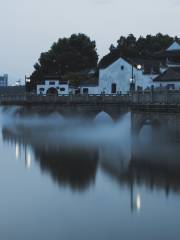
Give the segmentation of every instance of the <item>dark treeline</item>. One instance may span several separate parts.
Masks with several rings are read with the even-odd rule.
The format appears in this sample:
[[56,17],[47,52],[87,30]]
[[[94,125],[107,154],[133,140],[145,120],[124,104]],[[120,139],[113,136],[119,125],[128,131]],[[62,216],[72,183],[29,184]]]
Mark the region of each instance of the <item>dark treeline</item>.
[[148,35],[145,37],[141,36],[137,38],[132,34],[128,35],[127,37],[121,36],[119,40],[117,41],[117,45],[116,47],[112,44],[109,49],[110,52],[100,60],[99,64],[99,68],[104,68],[111,64],[112,63],[120,57],[135,58],[152,59],[156,53],[163,51],[169,47],[177,37],[171,37],[168,35],[164,35],[160,33],[159,32],[156,36]]
[[72,82],[74,81],[78,83],[84,76],[80,78],[81,72],[92,69],[105,68],[116,60],[120,57],[136,57],[140,58],[149,59],[153,57],[155,53],[165,50],[177,37],[172,37],[160,33],[154,36],[148,35],[145,37],[140,36],[138,39],[132,33],[126,37],[122,35],[117,42],[117,46],[111,45],[109,53],[102,58],[98,63],[98,56],[96,46],[96,42],[91,40],[89,37],[84,34],[73,34],[68,38],[64,38],[60,39],[52,45],[49,51],[41,53],[40,57],[38,61],[34,66],[34,71],[31,76],[31,82],[27,84],[27,91],[35,90],[36,85],[42,81],[44,77],[48,75],[59,76],[62,78],[70,80]]
[[49,51],[41,53],[40,57],[38,61],[34,66],[34,71],[31,76],[31,82],[27,85],[28,90],[32,90],[35,88],[36,84],[41,82],[45,76],[60,76],[60,77],[68,75],[71,76],[75,76],[75,74],[84,70],[97,68],[98,58],[96,47],[96,41],[91,41],[89,37],[84,34],[73,34],[68,38],[64,38],[60,39],[52,45]]

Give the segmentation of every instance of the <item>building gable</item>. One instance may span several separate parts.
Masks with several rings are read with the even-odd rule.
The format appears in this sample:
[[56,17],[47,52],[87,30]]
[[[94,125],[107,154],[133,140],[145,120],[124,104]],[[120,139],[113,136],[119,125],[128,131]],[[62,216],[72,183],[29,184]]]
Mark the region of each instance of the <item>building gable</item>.
[[170,67],[172,68],[168,68],[165,72],[161,74],[156,78],[152,81],[157,82],[169,82],[176,81],[180,81],[180,67]]
[[176,41],[165,51],[180,51],[180,44]]

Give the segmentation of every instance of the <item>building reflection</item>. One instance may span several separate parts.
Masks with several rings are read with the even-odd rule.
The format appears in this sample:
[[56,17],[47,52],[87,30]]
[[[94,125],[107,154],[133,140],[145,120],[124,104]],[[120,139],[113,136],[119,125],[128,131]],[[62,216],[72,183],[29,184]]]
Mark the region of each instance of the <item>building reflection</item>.
[[17,141],[15,148],[15,153],[16,159],[17,161],[20,157],[20,146],[18,142]]
[[141,194],[139,190],[143,186],[151,191],[155,190],[164,190],[166,196],[172,193],[180,194],[180,161],[179,163],[180,156],[180,152],[179,143],[175,142],[171,143],[162,139],[161,143],[157,144],[153,138],[154,149],[151,140],[146,147],[136,144],[137,149],[132,148],[132,152],[130,160],[129,160],[123,155],[119,152],[119,159],[111,158],[112,157],[106,158],[102,158],[100,162],[102,170],[112,177],[118,182],[120,186],[125,186],[129,188],[130,192],[130,207],[133,213],[135,211],[140,211],[142,207],[142,203]]
[[20,153],[23,148],[25,165],[27,168],[31,168],[32,160],[32,155],[31,148],[35,157],[35,161],[39,164],[41,171],[49,174],[55,183],[57,183],[61,186],[67,186],[76,191],[83,191],[95,183],[96,173],[98,165],[98,150],[93,148],[87,147],[80,147],[63,144],[59,144],[55,146],[50,142],[41,140],[42,141],[37,143],[36,139],[32,138],[29,134],[29,130],[23,128],[18,132],[7,128],[3,128],[2,132],[3,140],[12,144],[15,144],[15,156],[17,160],[20,156]]
[[139,191],[139,187],[144,186],[150,190],[157,189],[164,190],[167,196],[172,192],[180,194],[180,161],[179,163],[180,155],[179,145],[174,143],[172,145],[162,141],[162,144],[155,144],[155,140],[153,138],[153,142],[156,148],[152,149],[152,141],[149,142],[147,146],[136,146],[138,151],[135,150],[133,144],[132,155],[129,146],[126,146],[126,152],[120,147],[121,143],[113,145],[109,144],[95,147],[75,145],[64,143],[62,142],[55,145],[49,141],[45,141],[44,136],[38,140],[30,134],[31,130],[24,128],[14,130],[4,127],[2,131],[3,140],[10,143],[15,144],[15,156],[17,160],[24,152],[24,159],[26,167],[30,169],[32,162],[32,151],[36,161],[40,167],[41,171],[49,174],[53,180],[61,186],[67,186],[76,191],[83,191],[87,189],[95,183],[96,175],[98,166],[109,176],[115,179],[119,184],[121,186],[125,185],[130,190],[130,207],[132,211],[140,211],[142,205],[141,192]]
[[98,161],[98,151],[91,149],[78,148],[68,147],[62,146],[57,149],[47,149],[47,146],[41,147],[39,148],[35,147],[34,150],[37,162],[38,162],[41,168],[42,172],[49,172],[54,181],[59,183],[61,185],[65,186],[69,186],[75,190],[83,190],[87,188],[92,184],[94,184],[95,180]]

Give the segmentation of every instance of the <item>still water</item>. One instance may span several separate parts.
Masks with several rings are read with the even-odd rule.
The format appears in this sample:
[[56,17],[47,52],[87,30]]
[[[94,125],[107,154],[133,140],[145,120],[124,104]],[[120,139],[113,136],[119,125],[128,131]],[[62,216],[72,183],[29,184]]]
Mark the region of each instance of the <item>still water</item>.
[[[0,240],[25,240],[55,239],[68,240],[74,239],[81,240],[137,239],[150,240],[180,239],[180,173],[178,161],[180,155],[178,149],[179,147],[177,143],[161,145],[158,151],[152,150],[153,146],[157,146],[149,130],[145,129],[139,138],[142,143],[141,147],[150,156],[151,149],[154,154],[158,152],[157,156],[153,155],[153,162],[150,157],[143,161],[144,157],[140,160],[132,154],[131,119],[130,112],[121,117],[115,122],[103,112],[91,122],[80,119],[66,119],[57,113],[44,117],[36,115],[25,117],[18,117],[14,115],[15,108],[10,108],[5,110],[1,108],[0,119],[1,127],[0,148]],[[170,168],[171,161],[163,155],[164,150],[172,156],[174,165]],[[165,161],[158,161],[162,156]],[[160,140],[156,135],[156,140]],[[156,159],[158,163],[156,167]]]

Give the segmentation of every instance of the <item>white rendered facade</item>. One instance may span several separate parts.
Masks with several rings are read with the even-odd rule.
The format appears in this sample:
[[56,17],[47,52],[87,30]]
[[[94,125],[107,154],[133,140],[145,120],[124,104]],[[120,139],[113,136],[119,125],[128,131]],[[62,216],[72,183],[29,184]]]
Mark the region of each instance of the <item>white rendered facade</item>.
[[80,89],[80,94],[90,94],[91,95],[96,94],[100,94],[100,90],[99,86],[81,86]]
[[143,68],[139,70],[137,68],[133,67],[133,72],[132,69],[132,65],[128,62],[122,58],[119,58],[119,59],[105,69],[100,69],[99,76],[99,86],[100,92],[104,92],[106,94],[112,94],[112,89],[112,85],[116,86],[116,92],[114,92],[113,90],[114,94],[121,93],[126,93],[130,90],[130,86],[132,78],[132,71],[133,73],[133,77],[135,84],[135,86],[136,90],[138,86],[144,89],[148,87],[150,87],[154,84],[153,81],[154,78],[157,77],[157,74],[144,74],[143,72]]
[[155,80],[154,85],[154,87],[157,88],[165,88],[170,89],[174,90],[172,89],[179,90],[180,90],[180,81],[158,81],[156,82]]
[[45,80],[44,83],[45,84],[37,85],[37,95],[47,95],[49,90],[53,92],[58,94],[56,95],[68,95],[69,93],[69,84],[67,83],[60,83],[60,81],[58,80]]

